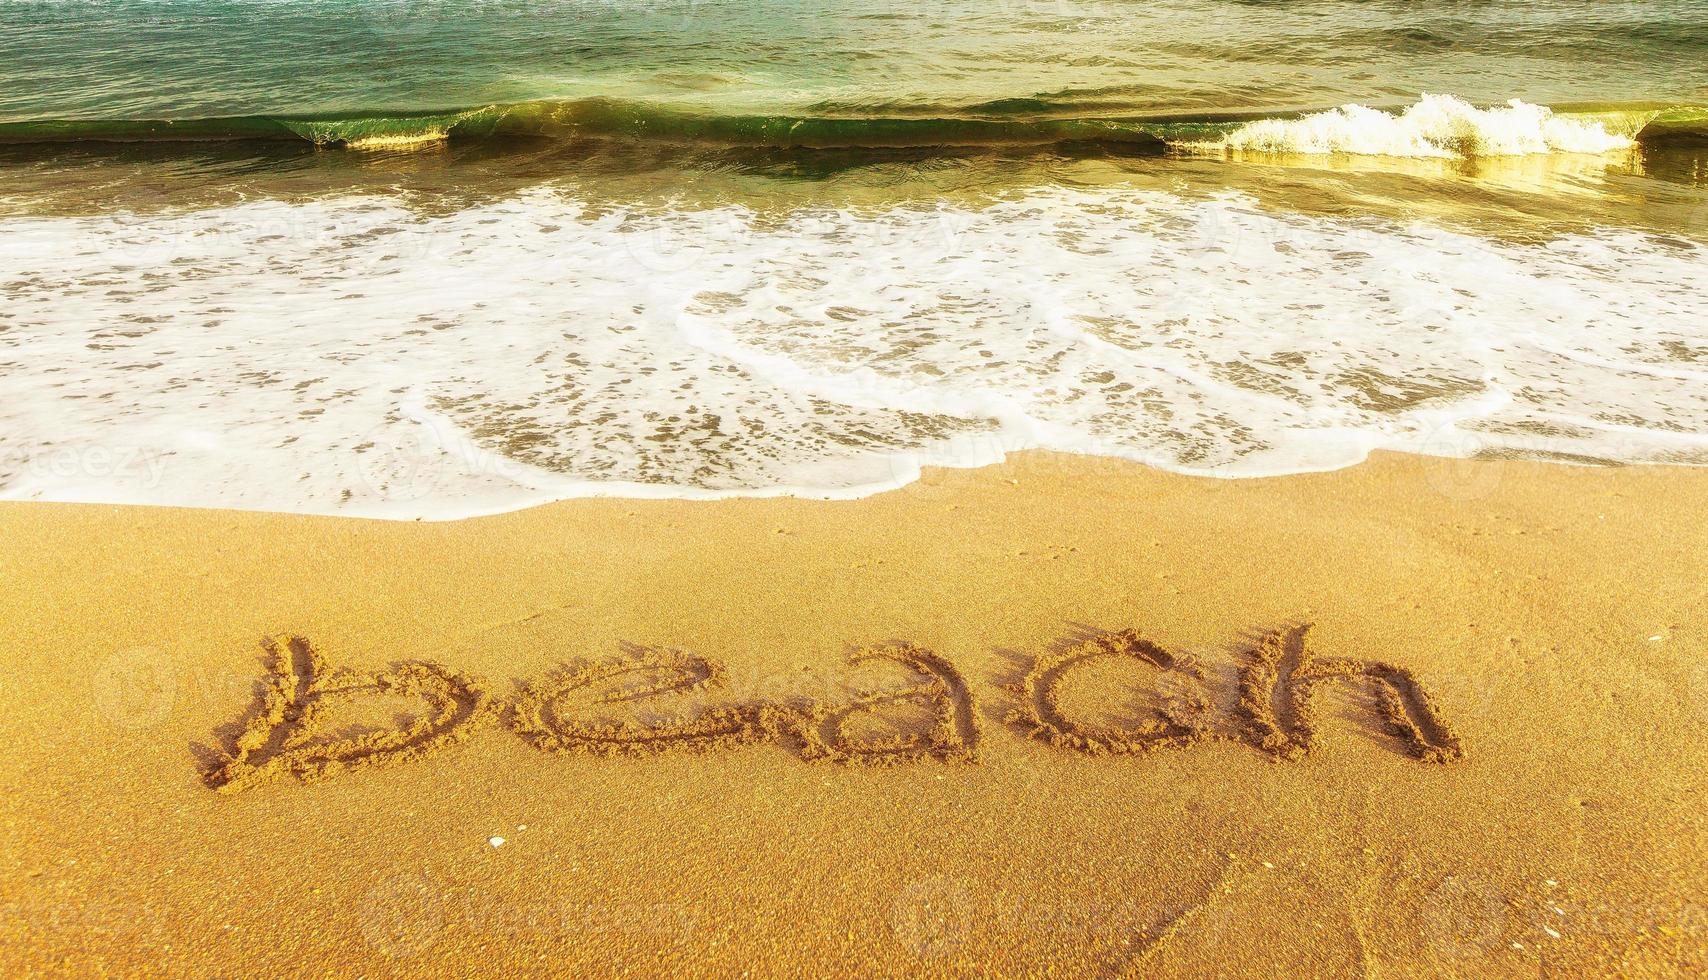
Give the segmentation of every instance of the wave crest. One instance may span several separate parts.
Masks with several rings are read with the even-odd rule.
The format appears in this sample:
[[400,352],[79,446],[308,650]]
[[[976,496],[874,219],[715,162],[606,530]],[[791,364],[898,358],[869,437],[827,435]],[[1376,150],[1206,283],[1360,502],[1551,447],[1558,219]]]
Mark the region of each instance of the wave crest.
[[1511,100],[1503,106],[1480,108],[1454,96],[1424,95],[1416,104],[1394,112],[1351,104],[1295,117],[1255,118],[1243,113],[1094,116],[1064,115],[1037,99],[1010,99],[964,107],[888,105],[863,114],[726,114],[599,97],[438,109],[161,120],[88,119],[0,122],[0,143],[304,140],[321,146],[386,147],[495,138],[592,139],[738,149],[868,149],[1037,146],[1090,148],[1125,153],[1156,153],[1168,147],[1259,152],[1454,158],[1560,153],[1605,153],[1655,139],[1708,138],[1708,110],[1694,106],[1611,106],[1592,111],[1567,111]]
[[1416,104],[1394,113],[1353,104],[1292,119],[1265,119],[1244,124],[1223,138],[1220,145],[1230,150],[1309,154],[1339,153],[1401,157],[1451,157],[1516,156],[1562,152],[1595,154],[1628,148],[1655,112],[1609,113],[1593,118],[1558,115],[1548,107],[1512,99],[1504,106],[1480,109],[1454,96],[1424,94]]

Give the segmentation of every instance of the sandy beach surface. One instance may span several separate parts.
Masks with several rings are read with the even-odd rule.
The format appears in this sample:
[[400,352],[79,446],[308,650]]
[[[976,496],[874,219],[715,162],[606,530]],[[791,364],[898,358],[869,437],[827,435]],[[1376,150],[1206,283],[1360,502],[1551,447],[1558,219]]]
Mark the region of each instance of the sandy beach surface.
[[933,974],[1462,976],[1564,974],[1688,975],[1708,970],[1708,748],[1708,479],[1700,470],[1455,461],[1386,454],[1340,472],[1237,482],[1186,478],[1114,461],[1031,453],[980,471],[934,471],[906,489],[861,500],[579,501],[440,525],[35,502],[0,504],[0,817],[0,971],[18,974],[466,975],[472,971]]

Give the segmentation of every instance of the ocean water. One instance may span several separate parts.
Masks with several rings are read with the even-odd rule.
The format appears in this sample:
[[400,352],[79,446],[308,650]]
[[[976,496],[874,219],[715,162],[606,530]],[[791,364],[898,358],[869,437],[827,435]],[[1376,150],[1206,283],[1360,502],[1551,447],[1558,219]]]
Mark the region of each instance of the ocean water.
[[1378,447],[1433,455],[1531,457],[1573,465],[1708,462],[1708,2],[1097,2],[724,0],[10,0],[0,5],[0,498],[194,505],[401,518],[468,516],[574,496],[859,495],[906,484],[926,465],[976,466],[1034,446],[1229,478],[1351,466]]

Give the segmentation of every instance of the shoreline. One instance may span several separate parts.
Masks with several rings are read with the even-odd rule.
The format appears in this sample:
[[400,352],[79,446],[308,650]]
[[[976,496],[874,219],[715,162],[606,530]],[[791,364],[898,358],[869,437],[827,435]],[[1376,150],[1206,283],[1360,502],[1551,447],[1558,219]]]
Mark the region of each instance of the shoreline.
[[[932,469],[901,489],[853,500],[588,498],[438,523],[86,504],[0,503],[0,730],[15,762],[3,771],[8,842],[0,856],[0,959],[14,971],[210,972],[232,962],[288,974],[320,958],[375,977],[484,969],[788,969],[827,959],[864,971],[1064,968],[1110,974],[1601,971],[1660,973],[1708,968],[1702,722],[1708,718],[1707,476],[1687,467],[1594,468],[1375,453],[1364,464],[1323,473],[1231,480],[1179,476],[1121,460],[1028,451],[984,469]],[[269,669],[263,639],[300,635],[325,659],[328,689],[385,688],[331,705],[317,739],[356,741],[403,726],[442,690],[489,696],[483,725],[423,733],[393,765],[334,765],[311,783],[292,773],[221,795],[207,781],[250,719]],[[681,750],[544,751],[515,721],[565,662],[652,656],[692,689],[638,699],[647,725],[723,714],[731,726]],[[790,724],[911,683],[908,669],[847,663],[850,652],[908,643],[950,665],[928,698],[852,720],[817,764],[805,735],[754,736],[788,707]],[[1265,636],[1310,623],[1302,652],[1276,655],[1277,741],[1265,746],[1249,701]],[[1404,673],[1427,697],[1398,703],[1432,745],[1424,702],[1462,746],[1462,758],[1422,762],[1382,710]],[[835,756],[929,735],[944,703],[964,710],[949,727],[977,761],[928,752],[875,767]],[[1076,666],[1046,697],[1027,699],[1057,660],[1130,629],[1156,648]],[[1308,751],[1286,709],[1284,675],[1311,673]],[[1076,728],[1042,733],[1026,705],[1054,705]],[[426,661],[471,683],[402,675],[403,661]],[[1137,749],[1098,735],[1143,727]]]
[[[903,491],[923,482],[935,487],[944,473],[1015,469],[1071,479],[1075,475],[1124,472],[1136,467],[1172,478],[1213,483],[1261,482],[1320,476],[1359,468],[1389,457],[1412,460],[1429,491],[1451,497],[1476,497],[1486,493],[1484,476],[1475,475],[1484,464],[1549,467],[1594,471],[1634,468],[1684,472],[1708,470],[1708,462],[1603,459],[1591,456],[1552,455],[1476,456],[1439,455],[1402,447],[1375,445],[1361,448],[1362,457],[1303,469],[1214,474],[1184,470],[1120,455],[1027,446],[1017,449],[994,446],[973,453],[923,451],[891,455],[884,463],[891,473],[904,472],[903,478],[817,490],[793,485],[759,488],[717,489],[665,484],[564,479],[516,461],[485,462],[474,471],[488,470],[518,482],[524,477],[538,484],[561,478],[560,484],[506,503],[459,512],[395,510],[414,502],[389,500],[348,511],[324,509],[291,510],[209,504],[178,505],[139,500],[0,497],[0,507],[23,506],[110,508],[217,514],[229,513],[336,521],[449,524],[506,517],[537,510],[589,502],[710,504],[727,501],[797,501],[807,503],[851,503]],[[157,467],[160,459],[144,455],[120,464],[117,471]],[[469,439],[444,440],[485,460],[499,459],[498,455],[471,447]]]

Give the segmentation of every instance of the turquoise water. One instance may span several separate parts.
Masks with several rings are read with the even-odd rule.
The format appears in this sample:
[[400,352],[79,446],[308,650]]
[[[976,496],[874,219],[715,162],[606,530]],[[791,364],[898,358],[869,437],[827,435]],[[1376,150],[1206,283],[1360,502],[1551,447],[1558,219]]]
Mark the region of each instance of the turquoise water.
[[1197,117],[1330,107],[1346,103],[1407,104],[1425,92],[1449,93],[1473,102],[1694,104],[1708,99],[1701,58],[1708,47],[1708,3],[1697,0],[1499,4],[1451,2],[1231,2],[1227,0],[961,0],[950,2],[751,0],[173,0],[10,0],[0,10],[0,122],[383,115],[504,104],[612,99],[639,112],[850,119]]
[[386,517],[455,517],[587,494],[853,496],[907,484],[927,465],[975,466],[1032,446],[1228,478],[1350,466],[1375,449],[1608,464],[1708,461],[1708,0],[1664,2],[902,2],[406,0],[12,0],[0,5],[0,497],[255,508]]
[[1321,2],[1249,3],[1202,0],[1151,2],[803,2],[799,0],[331,0],[114,0],[87,2],[12,1],[0,8],[0,113],[7,117],[133,118],[328,112],[473,105],[598,95],[750,110],[847,111],[968,107],[1004,99],[1031,99],[1063,110],[1196,110],[1326,106],[1355,101],[1409,101],[1425,90],[1491,102],[1517,97],[1534,102],[1699,99],[1708,94],[1700,58],[1708,42],[1708,4],[1694,0],[1606,3]]

